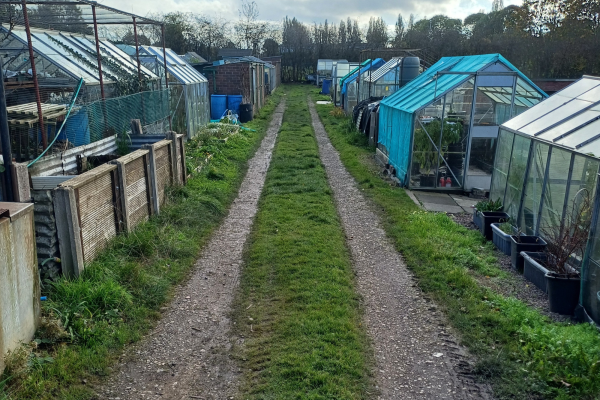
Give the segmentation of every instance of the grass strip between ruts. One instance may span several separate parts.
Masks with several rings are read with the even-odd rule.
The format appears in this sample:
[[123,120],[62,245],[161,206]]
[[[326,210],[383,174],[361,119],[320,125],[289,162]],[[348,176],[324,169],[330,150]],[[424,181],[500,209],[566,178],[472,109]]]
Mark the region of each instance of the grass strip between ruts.
[[247,169],[247,162],[258,148],[281,96],[281,90],[277,90],[267,101],[253,121],[244,125],[256,131],[241,130],[226,141],[206,135],[186,143],[186,156],[189,173],[210,154],[211,158],[208,165],[189,179],[187,186],[172,189],[168,206],[161,208],[161,214],[136,228],[132,234],[118,236],[107,250],[88,266],[80,278],[71,280],[61,279],[45,288],[49,301],[43,303],[45,315],[61,320],[68,335],[58,339],[52,324],[45,324],[36,334],[37,348],[32,351],[25,349],[12,355],[0,380],[0,399],[63,399],[78,400],[95,398],[90,386],[111,371],[111,367],[125,346],[140,339],[153,325],[160,316],[159,307],[169,300],[172,287],[185,279],[212,231],[218,226],[236,195]]
[[[385,229],[415,275],[422,290],[432,296],[444,309],[462,341],[479,360],[474,370],[482,380],[492,384],[496,399],[597,399],[600,392],[600,332],[589,324],[554,323],[517,299],[504,297],[478,283],[492,278],[498,284],[511,277],[499,268],[490,243],[477,232],[462,227],[445,214],[420,211],[401,188],[391,186],[389,182],[381,178],[373,162],[374,148],[368,147],[366,137],[355,130],[347,117],[337,118],[332,114],[333,105],[316,105],[319,115],[334,146],[339,152],[343,163],[356,180],[363,191],[378,207]],[[320,99],[314,90],[304,89]]]
[[361,399],[367,396],[369,381],[367,340],[361,325],[359,302],[354,287],[353,271],[341,224],[319,155],[306,100],[306,92],[298,86],[288,86],[285,113],[246,253],[246,263],[242,273],[240,294],[236,300],[236,325],[238,334],[247,338],[241,355],[245,379],[239,399]]

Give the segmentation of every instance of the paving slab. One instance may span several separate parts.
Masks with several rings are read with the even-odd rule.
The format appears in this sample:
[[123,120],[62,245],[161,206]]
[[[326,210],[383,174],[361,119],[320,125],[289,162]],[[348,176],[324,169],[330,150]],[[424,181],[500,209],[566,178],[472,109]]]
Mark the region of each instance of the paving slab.
[[458,204],[451,197],[447,195],[443,196],[433,196],[429,194],[415,193],[415,196],[423,203],[432,203],[442,205],[452,206],[456,206]]
[[436,203],[429,203],[425,202],[424,201],[423,206],[427,211],[437,212],[456,213],[462,213],[466,211],[461,207],[457,205],[448,205]]

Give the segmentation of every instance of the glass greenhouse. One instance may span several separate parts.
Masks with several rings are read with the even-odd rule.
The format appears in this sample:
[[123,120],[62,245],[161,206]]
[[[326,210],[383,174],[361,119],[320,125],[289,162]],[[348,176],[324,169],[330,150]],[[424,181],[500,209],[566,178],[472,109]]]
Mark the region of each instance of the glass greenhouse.
[[384,98],[380,105],[378,156],[395,168],[397,177],[409,188],[443,189],[457,189],[469,191],[475,188],[490,189],[491,180],[499,128],[501,124],[542,101],[547,95],[509,62],[499,54],[473,56],[445,57],[389,97]]
[[[171,89],[173,128],[178,132],[187,132],[188,139],[194,138],[200,128],[210,122],[210,112],[208,80],[194,68],[170,49],[165,49],[167,69],[170,75],[169,84]],[[154,63],[156,68],[161,69],[164,65],[163,48],[147,46],[139,46],[140,58],[146,66]]]
[[366,75],[365,79],[361,80],[359,93],[360,101],[373,97],[382,97],[389,96],[394,93],[408,82],[418,76],[420,69],[420,62],[418,57],[394,57],[379,68]]
[[360,63],[355,62],[351,62],[343,63],[345,62],[340,62],[334,67],[332,81],[333,102],[338,107],[341,103],[341,84],[344,78],[357,69]]
[[592,225],[583,262],[581,266],[582,287],[580,301],[586,315],[600,324],[600,240],[597,236],[599,225],[600,198],[597,194],[600,160],[600,78],[586,77],[571,85],[529,110],[503,124],[500,129],[490,198],[503,200],[504,208],[514,222],[525,234],[542,235],[545,228],[560,225],[572,204],[581,201],[581,193],[588,193],[591,197],[593,206],[591,211]]
[[348,76],[347,76],[342,84],[341,93],[343,98],[342,103],[343,107],[347,112],[351,111],[358,102],[359,90],[359,82],[365,79],[371,72],[380,68],[386,62],[381,58],[377,58],[377,59],[363,63],[361,68]]
[[347,63],[347,60],[339,59],[341,60],[325,59],[318,59],[317,64],[317,81],[316,79],[317,86],[321,85],[323,79],[331,79],[334,67],[336,66],[338,62],[343,63]]

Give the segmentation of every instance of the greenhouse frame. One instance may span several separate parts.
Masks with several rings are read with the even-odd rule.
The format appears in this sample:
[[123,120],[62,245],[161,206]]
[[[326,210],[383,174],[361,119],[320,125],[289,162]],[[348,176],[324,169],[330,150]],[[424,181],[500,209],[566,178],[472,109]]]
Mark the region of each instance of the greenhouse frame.
[[341,85],[342,103],[343,107],[346,112],[350,112],[358,102],[359,90],[359,82],[365,79],[367,75],[384,65],[385,61],[381,58],[376,58],[378,59],[365,61],[361,66],[360,70],[358,69],[345,78]]
[[543,236],[547,229],[561,225],[568,217],[570,208],[581,203],[584,195],[591,198],[591,227],[581,267],[581,288],[580,303],[584,316],[600,324],[600,240],[597,236],[599,229],[600,197],[597,192],[600,162],[600,78],[585,76],[580,80],[556,93],[545,101],[503,124],[500,129],[499,143],[496,154],[490,198],[501,200],[514,225],[526,234]]
[[336,106],[340,105],[341,101],[341,83],[344,77],[348,76],[352,72],[359,66],[359,62],[339,62],[334,68],[332,76],[332,85],[333,101]]
[[322,79],[331,79],[332,77],[334,67],[336,66],[338,62],[343,63],[347,63],[348,61],[344,59],[317,59],[317,74],[316,85],[319,86],[322,84]]
[[384,98],[380,104],[378,147],[378,158],[383,162],[392,166],[403,185],[413,189],[456,190],[490,189],[499,125],[537,104],[548,96],[499,53],[473,56],[445,57],[389,97]]
[[[166,63],[162,48],[150,46],[139,46],[140,60],[147,66],[154,63],[157,69],[162,69],[166,64],[169,75],[169,86],[171,90],[172,114],[172,120],[173,128],[179,132],[187,131],[187,139],[193,138],[202,127],[210,122],[210,110],[208,80],[199,72],[171,49],[165,49]],[[161,76],[164,74],[157,71]]]
[[360,101],[364,100],[370,97],[382,97],[390,95],[396,91],[400,87],[399,76],[399,65],[402,59],[401,57],[394,57],[380,67],[376,70],[372,70],[371,74],[368,74],[360,83]]

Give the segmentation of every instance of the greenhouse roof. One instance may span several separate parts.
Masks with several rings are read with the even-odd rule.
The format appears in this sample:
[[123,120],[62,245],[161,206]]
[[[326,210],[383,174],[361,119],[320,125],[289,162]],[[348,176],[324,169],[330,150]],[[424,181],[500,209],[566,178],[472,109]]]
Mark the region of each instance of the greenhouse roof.
[[341,92],[345,94],[348,83],[354,79],[358,76],[370,70],[377,69],[386,62],[381,58],[377,58],[371,62],[369,59],[369,63],[361,67],[359,72],[358,68],[354,70],[355,72],[348,75],[344,80],[342,84],[342,88]]
[[[31,29],[31,39],[34,52],[41,57],[74,79],[83,79],[85,84],[91,85],[100,83],[97,65],[96,47],[94,38],[81,34],[76,34],[51,30]],[[111,61],[102,63],[103,75],[105,75],[106,83],[112,82],[111,76],[118,77],[120,74],[116,67],[111,66],[111,62],[116,64],[126,71],[137,76],[137,65],[126,53],[112,44],[109,40],[100,38],[100,47],[103,58]],[[24,27],[16,26],[9,31],[6,27],[0,25],[0,32],[7,33],[6,37],[1,41],[0,52],[4,57],[15,57],[22,53],[26,53],[28,49],[26,32]],[[151,79],[159,78],[146,68],[142,67],[142,73]],[[39,74],[45,71],[38,71]]]
[[502,125],[502,127],[512,131],[565,147],[584,154],[600,155],[600,78],[585,76],[580,80],[574,83]]
[[396,68],[400,63],[402,59],[401,57],[394,57],[389,61],[375,71],[369,76],[365,78],[365,81],[370,82],[376,82],[382,77],[390,71]]
[[[193,67],[180,57],[171,49],[167,48],[165,51],[166,55],[168,72],[174,76],[179,82],[185,85],[198,83],[207,82],[207,79]],[[163,52],[162,48],[150,46],[140,46],[140,53],[155,56],[159,63],[164,63]]]
[[531,106],[532,102],[528,100],[528,94],[532,91],[547,96],[544,92],[500,54],[448,57],[444,57],[431,67],[390,96],[382,100],[381,104],[411,113],[431,103],[446,92],[451,90],[470,78],[470,76],[498,62],[515,72],[529,87],[521,86],[517,88],[515,104]]
[[340,84],[343,84],[344,81],[353,74],[358,71],[359,68],[365,66],[372,61],[370,60],[372,59],[367,59],[362,63],[354,68],[348,73],[340,79]]

